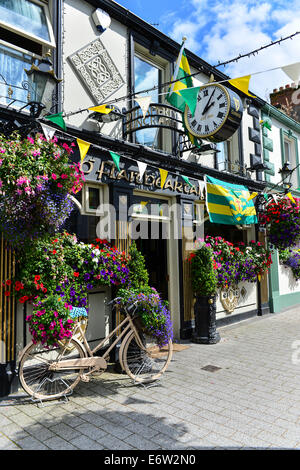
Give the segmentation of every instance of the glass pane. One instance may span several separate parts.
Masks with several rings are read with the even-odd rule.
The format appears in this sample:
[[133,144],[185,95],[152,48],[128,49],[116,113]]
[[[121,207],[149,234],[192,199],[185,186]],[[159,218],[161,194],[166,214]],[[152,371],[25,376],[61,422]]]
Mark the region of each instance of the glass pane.
[[[151,88],[159,85],[159,69],[151,64],[148,63],[136,56],[135,56],[134,60],[135,80],[135,90],[136,92]],[[151,146],[158,147],[159,138],[158,134],[160,129],[152,128],[137,131],[135,134],[136,138],[136,142],[147,146]],[[154,104],[159,102],[158,89],[150,91],[146,96],[151,96],[151,100]],[[135,105],[139,105],[136,102]]]
[[285,141],[284,144],[285,157],[285,161],[290,161],[291,156],[290,153],[290,143],[287,141]]
[[[0,44],[0,71],[2,78],[0,75],[0,102],[6,104],[7,104],[13,100],[18,100],[14,104],[19,107],[20,107],[27,103],[28,91],[21,86],[23,81],[28,81],[28,77],[23,68],[29,69],[34,61],[31,56]],[[12,85],[12,92],[11,99],[8,98],[8,86],[4,84],[5,80],[7,84]]]
[[25,31],[49,42],[50,40],[44,8],[41,6],[28,0],[0,0],[0,20],[17,28]]
[[223,171],[228,169],[228,151],[227,142],[221,142],[216,144],[218,152],[216,154],[217,166],[218,170]]
[[99,207],[100,203],[99,190],[100,189],[96,188],[89,187],[88,190],[89,201],[88,203],[89,209],[91,209],[95,210]]

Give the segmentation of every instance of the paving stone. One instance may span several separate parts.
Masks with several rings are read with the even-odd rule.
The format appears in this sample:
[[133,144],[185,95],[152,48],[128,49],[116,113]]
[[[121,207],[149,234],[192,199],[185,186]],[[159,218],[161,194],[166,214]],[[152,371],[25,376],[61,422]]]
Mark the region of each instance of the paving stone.
[[51,431],[64,439],[68,440],[67,441],[80,435],[80,433],[77,428],[75,429],[63,423],[61,423],[51,427],[50,430]]
[[49,446],[48,448],[47,445],[43,444],[42,442],[31,436],[27,437],[23,438],[25,439],[21,439],[17,441],[16,441],[19,447],[24,450],[49,450]]
[[57,450],[71,450],[76,449],[76,447],[70,443],[63,439],[58,436],[56,436],[47,440],[47,445],[50,449]]
[[72,445],[82,450],[103,450],[104,448],[103,446],[94,440],[85,435],[81,435],[70,441]]

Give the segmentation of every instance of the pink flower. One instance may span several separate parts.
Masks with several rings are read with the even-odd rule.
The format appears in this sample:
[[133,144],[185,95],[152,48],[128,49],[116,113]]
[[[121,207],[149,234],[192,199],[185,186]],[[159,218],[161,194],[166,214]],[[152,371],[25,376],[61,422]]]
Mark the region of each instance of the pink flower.
[[0,182],[0,189],[3,185],[3,183],[1,179]]
[[0,167],[2,165],[3,161],[3,159],[0,159]]
[[56,180],[57,179],[57,175],[53,173],[52,172],[52,176],[51,174],[52,179]]
[[61,178],[63,179],[67,179],[68,177],[68,175],[66,174],[61,174]]
[[5,149],[1,148],[0,149],[0,153],[4,153],[7,151]]
[[16,191],[18,195],[21,195],[22,194],[22,190],[18,189]]
[[62,188],[63,186],[60,182],[59,184],[58,182],[57,187]]
[[33,144],[34,144],[34,139],[30,137],[28,137],[28,141]]

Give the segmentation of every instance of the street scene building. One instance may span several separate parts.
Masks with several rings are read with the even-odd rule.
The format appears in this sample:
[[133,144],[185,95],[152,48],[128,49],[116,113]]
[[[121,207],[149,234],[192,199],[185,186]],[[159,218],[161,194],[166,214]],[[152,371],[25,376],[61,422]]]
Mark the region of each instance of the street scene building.
[[[85,179],[82,190],[72,196],[74,209],[63,228],[85,243],[93,243],[95,238],[108,240],[127,256],[133,241],[144,257],[150,283],[169,304],[175,340],[191,341],[195,335],[195,297],[192,284],[191,259],[197,240],[207,237],[220,237],[235,246],[251,246],[252,242],[267,249],[271,246],[267,227],[259,215],[266,212],[266,204],[284,199],[295,204],[300,194],[299,142],[300,136],[299,110],[287,113],[283,106],[283,90],[273,94],[269,103],[203,60],[181,45],[113,0],[23,0],[21,7],[6,1],[0,8],[0,133],[7,135],[19,130],[24,136],[53,131],[59,141],[73,145],[72,162],[79,163]],[[253,281],[245,280],[218,290],[215,301],[215,328],[271,313],[276,313],[300,303],[300,283],[293,271],[289,253],[278,250],[273,242],[272,266]],[[15,371],[18,354],[32,338],[25,318],[33,312],[29,302],[7,304],[4,287],[0,293],[1,363]],[[89,316],[86,339],[94,345],[120,323],[120,317],[108,304],[116,294],[115,287],[103,286],[92,290],[88,296]],[[37,69],[52,76],[54,83],[46,104],[33,95],[30,85],[31,76]],[[9,250],[9,240],[3,236],[0,247],[1,284],[14,276],[16,268],[14,250]],[[217,213],[224,218],[214,221],[211,214],[222,196],[209,192],[214,184],[236,192],[232,204]],[[198,87],[193,113],[178,91],[176,83],[187,75],[190,81],[185,89]],[[236,218],[236,223],[225,221],[229,214]],[[241,207],[248,207],[244,218]],[[243,206],[240,191],[245,191]],[[63,119],[63,127],[57,119]]]

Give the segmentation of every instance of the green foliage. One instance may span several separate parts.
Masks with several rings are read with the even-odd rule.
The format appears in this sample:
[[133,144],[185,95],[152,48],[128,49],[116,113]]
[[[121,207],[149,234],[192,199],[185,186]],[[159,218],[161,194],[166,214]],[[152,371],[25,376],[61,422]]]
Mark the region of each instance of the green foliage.
[[133,289],[143,289],[149,285],[149,275],[145,265],[145,261],[144,257],[141,252],[137,249],[135,241],[133,241],[130,247],[129,252],[129,259],[128,266],[130,273],[130,278],[131,284]]
[[216,294],[217,290],[217,281],[216,272],[214,268],[213,261],[213,254],[212,249],[208,247],[203,244],[197,251],[191,254],[189,259],[191,263],[192,286],[193,290],[196,295],[207,296],[212,296]]

